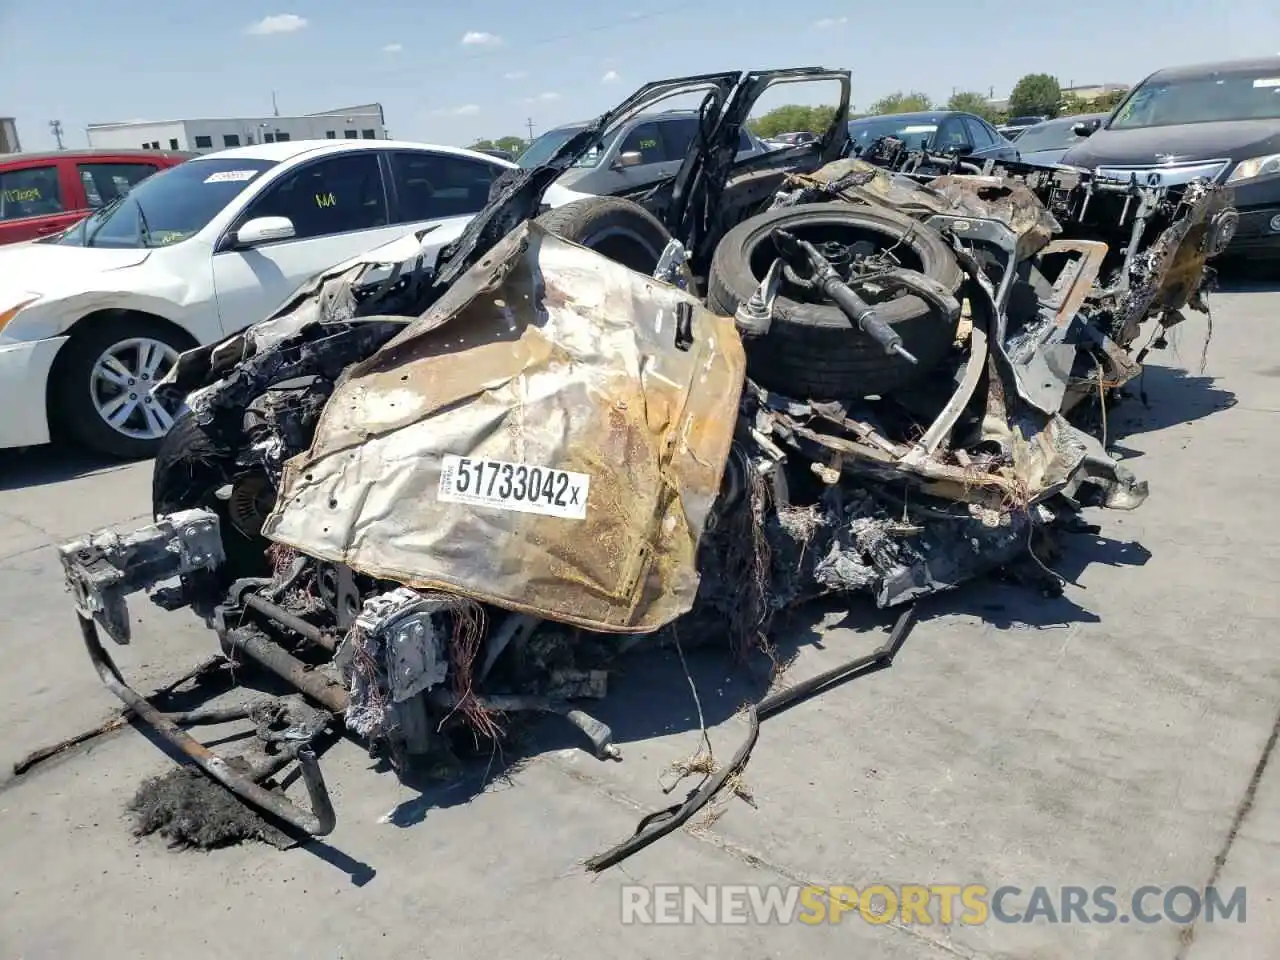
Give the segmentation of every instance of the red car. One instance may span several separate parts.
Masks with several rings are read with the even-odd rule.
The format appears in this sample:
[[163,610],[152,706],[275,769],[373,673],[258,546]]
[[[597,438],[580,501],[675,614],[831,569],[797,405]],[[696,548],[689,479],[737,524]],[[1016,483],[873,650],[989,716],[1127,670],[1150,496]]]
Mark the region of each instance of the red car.
[[0,245],[28,241],[63,231],[96,209],[128,191],[132,186],[156,172],[179,164],[195,154],[191,153],[135,150],[68,150],[49,153],[0,154]]

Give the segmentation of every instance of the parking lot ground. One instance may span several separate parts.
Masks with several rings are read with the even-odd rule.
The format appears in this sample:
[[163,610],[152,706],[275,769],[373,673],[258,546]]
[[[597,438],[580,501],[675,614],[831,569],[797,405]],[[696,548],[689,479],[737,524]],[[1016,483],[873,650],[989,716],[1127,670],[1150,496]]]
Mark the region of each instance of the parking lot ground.
[[[20,755],[102,721],[117,706],[84,657],[51,544],[95,527],[146,516],[150,464],[100,467],[43,450],[9,455],[0,470],[0,582],[5,660],[0,695],[0,958],[341,957],[477,955],[545,957],[866,956],[897,958],[1263,958],[1280,956],[1280,758],[1273,756],[1280,715],[1277,471],[1280,467],[1280,355],[1274,345],[1280,293],[1249,287],[1214,297],[1213,337],[1200,372],[1205,318],[1193,315],[1144,376],[1149,408],[1133,400],[1108,420],[1110,447],[1151,484],[1151,498],[1135,513],[1092,512],[1101,534],[1071,537],[1056,569],[1070,581],[1063,597],[1049,600],[1017,586],[983,583],[931,600],[893,668],[839,688],[766,722],[743,780],[755,806],[734,798],[716,820],[669,837],[602,876],[587,876],[580,861],[629,835],[643,814],[669,804],[658,775],[699,747],[698,713],[678,658],[669,650],[630,657],[597,713],[615,728],[625,760],[602,764],[581,751],[570,729],[541,724],[527,758],[500,778],[477,778],[415,790],[378,771],[357,745],[343,741],[322,758],[340,821],[330,838],[289,852],[253,844],[205,853],[169,851],[159,838],[133,839],[123,810],[140,781],[168,769],[169,760],[137,731],[127,728],[15,779],[3,779]],[[835,925],[622,925],[623,884],[840,884],[1019,886],[1005,911],[1025,911],[1032,888],[1114,886],[1121,915],[1138,887],[1248,888],[1245,922],[1102,922],[868,923],[854,910]],[[877,645],[889,616],[829,602],[801,612],[777,639],[797,680]],[[134,645],[112,651],[137,688],[151,690],[213,652],[213,639],[188,613],[164,613],[137,601]],[[727,759],[747,731],[736,710],[760,690],[722,655],[702,647],[687,657],[718,758]]]

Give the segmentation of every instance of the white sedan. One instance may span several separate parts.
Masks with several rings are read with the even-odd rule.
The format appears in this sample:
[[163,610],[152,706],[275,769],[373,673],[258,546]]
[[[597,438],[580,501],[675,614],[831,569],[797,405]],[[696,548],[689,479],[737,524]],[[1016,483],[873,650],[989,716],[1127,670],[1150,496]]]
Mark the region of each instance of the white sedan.
[[[329,267],[425,227],[434,227],[423,243],[429,256],[456,238],[487,201],[491,182],[513,164],[473,151],[400,141],[290,141],[235,149],[193,159],[154,176],[57,238],[0,249],[0,449],[45,443],[57,428],[88,448],[117,458],[149,456],[172,424],[172,415],[151,398],[150,387],[185,349],[219,340],[269,315],[310,278]],[[572,191],[551,188],[544,201],[555,207],[576,198]]]

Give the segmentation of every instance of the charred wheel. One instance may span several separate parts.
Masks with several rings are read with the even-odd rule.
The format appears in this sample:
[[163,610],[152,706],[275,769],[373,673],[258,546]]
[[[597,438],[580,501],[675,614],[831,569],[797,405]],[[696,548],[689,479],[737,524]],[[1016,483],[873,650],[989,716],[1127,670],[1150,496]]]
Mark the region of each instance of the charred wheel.
[[747,343],[749,375],[763,386],[793,396],[825,400],[882,394],[903,387],[935,367],[951,350],[958,324],[920,297],[876,279],[877,272],[895,266],[921,272],[954,293],[961,285],[962,273],[947,243],[934,231],[904,215],[882,208],[827,202],[779,209],[750,218],[727,233],[715,251],[708,280],[708,305],[729,316],[755,293],[778,255],[770,235],[778,227],[817,246],[863,300],[878,306],[877,314],[902,337],[904,348],[918,359],[918,366],[885,352],[872,338],[851,324],[845,313],[793,274],[787,273],[773,306],[772,323],[767,335]]
[[261,527],[274,503],[275,489],[265,471],[259,467],[246,468],[237,464],[236,452],[188,413],[178,418],[162,441],[154,462],[152,490],[153,512],[156,518],[181,510],[202,507],[218,514],[229,578],[267,575],[270,571],[265,551],[269,544],[261,535]]
[[539,216],[536,222],[552,233],[593,250],[637,272],[652,274],[671,236],[659,220],[638,204],[625,199],[609,197],[592,197],[575,201],[553,209]]

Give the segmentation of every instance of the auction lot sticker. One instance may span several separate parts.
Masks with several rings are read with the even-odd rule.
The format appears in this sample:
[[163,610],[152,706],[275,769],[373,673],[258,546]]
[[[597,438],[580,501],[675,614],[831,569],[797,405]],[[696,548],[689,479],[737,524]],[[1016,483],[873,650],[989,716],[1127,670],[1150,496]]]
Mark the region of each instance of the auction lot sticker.
[[446,455],[443,459],[438,492],[440,501],[481,505],[513,511],[554,516],[570,519],[585,519],[590,477],[585,474],[513,462]]

